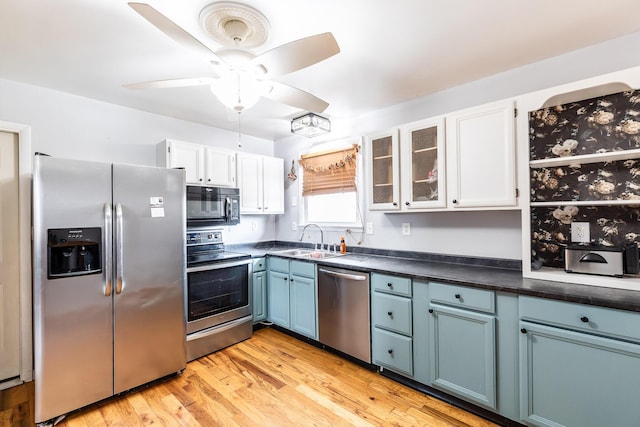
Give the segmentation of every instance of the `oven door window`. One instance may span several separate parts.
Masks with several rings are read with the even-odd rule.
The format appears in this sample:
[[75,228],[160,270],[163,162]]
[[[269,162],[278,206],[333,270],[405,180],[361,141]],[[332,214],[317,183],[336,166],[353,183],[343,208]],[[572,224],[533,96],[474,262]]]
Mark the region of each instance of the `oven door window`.
[[249,305],[249,287],[248,266],[244,264],[236,266],[220,268],[188,273],[188,320],[193,321]]

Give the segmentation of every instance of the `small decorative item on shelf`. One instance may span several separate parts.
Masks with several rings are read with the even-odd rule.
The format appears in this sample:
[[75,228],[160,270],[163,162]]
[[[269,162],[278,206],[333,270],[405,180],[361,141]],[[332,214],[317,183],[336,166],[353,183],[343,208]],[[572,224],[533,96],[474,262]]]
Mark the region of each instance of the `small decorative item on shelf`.
[[288,179],[293,182],[294,181],[297,179],[297,175],[296,175],[294,167],[295,163],[295,160],[292,160],[292,165],[290,170],[287,176],[288,176]]

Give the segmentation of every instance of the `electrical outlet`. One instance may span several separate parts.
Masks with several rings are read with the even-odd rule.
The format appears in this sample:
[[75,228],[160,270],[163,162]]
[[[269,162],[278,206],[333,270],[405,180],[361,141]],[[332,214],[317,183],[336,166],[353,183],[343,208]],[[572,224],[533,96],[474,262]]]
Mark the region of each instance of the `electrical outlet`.
[[296,222],[292,222],[291,225],[291,231],[297,231],[297,224]]
[[295,207],[297,206],[297,202],[298,200],[297,196],[292,196],[290,200],[291,202],[291,207]]
[[571,222],[571,242],[578,242],[582,243],[585,242],[590,242],[590,224],[587,222]]
[[371,222],[367,222],[366,225],[366,234],[367,234],[371,235],[374,234],[373,229],[373,223]]
[[402,235],[408,236],[411,234],[410,223],[402,223]]
[[256,221],[251,221],[251,229],[252,231],[256,231],[257,227],[257,225]]

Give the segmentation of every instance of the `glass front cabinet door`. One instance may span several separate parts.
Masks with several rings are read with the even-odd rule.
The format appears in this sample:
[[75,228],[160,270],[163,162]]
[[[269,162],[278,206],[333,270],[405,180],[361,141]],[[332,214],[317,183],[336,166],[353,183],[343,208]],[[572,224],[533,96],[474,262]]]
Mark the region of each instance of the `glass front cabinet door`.
[[441,117],[414,122],[400,127],[401,165],[401,187],[402,209],[408,210],[438,208],[446,206],[445,184],[444,125],[444,118]]
[[382,210],[389,211],[400,210],[399,161],[399,139],[398,128],[377,133],[369,136],[366,140],[368,182],[369,210]]

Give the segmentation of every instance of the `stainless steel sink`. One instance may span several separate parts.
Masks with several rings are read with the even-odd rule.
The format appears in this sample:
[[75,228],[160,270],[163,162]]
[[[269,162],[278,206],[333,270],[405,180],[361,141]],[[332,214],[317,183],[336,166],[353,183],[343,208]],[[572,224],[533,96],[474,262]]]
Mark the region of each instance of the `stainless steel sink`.
[[289,250],[273,251],[272,250],[271,254],[298,258],[311,259],[323,259],[335,257],[340,256],[345,254],[333,252],[324,251],[308,249],[287,249]]

